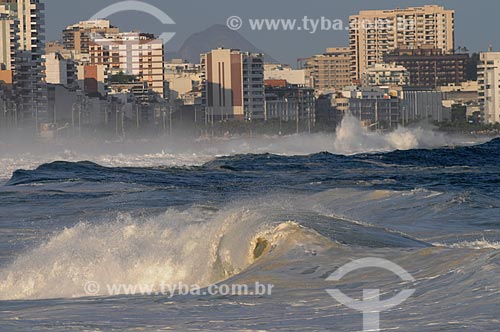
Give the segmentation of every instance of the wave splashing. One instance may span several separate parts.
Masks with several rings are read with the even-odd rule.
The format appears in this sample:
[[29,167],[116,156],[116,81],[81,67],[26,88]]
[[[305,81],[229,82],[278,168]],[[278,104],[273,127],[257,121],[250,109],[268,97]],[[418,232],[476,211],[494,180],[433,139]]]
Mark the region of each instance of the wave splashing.
[[20,149],[15,146],[7,146],[0,151],[0,179],[8,179],[16,169],[33,169],[44,163],[49,163],[55,160],[74,162],[86,160],[105,166],[116,167],[199,166],[219,156],[227,156],[247,154],[263,154],[267,153],[288,156],[307,155],[324,152],[341,155],[349,155],[374,152],[387,152],[397,150],[408,150],[422,148],[435,148],[449,146],[463,146],[484,143],[487,139],[476,139],[453,137],[427,129],[419,128],[401,128],[389,133],[374,132],[362,126],[359,120],[350,115],[346,115],[334,134],[319,133],[308,135],[241,137],[229,139],[217,139],[202,141],[171,141],[167,143],[163,140],[143,142],[108,143],[104,144],[94,141],[73,143],[69,142],[39,146],[33,145]]
[[445,134],[421,128],[399,128],[392,132],[384,133],[369,130],[361,125],[358,119],[350,115],[346,115],[337,130],[334,142],[334,152],[338,154],[353,154],[371,152],[385,152],[397,150],[408,150],[420,148],[432,148],[448,146],[457,144],[459,141],[446,136]]
[[0,272],[0,300],[86,297],[84,286],[88,281],[102,285],[99,293],[91,295],[107,295],[105,285],[119,284],[134,285],[156,285],[160,287],[181,283],[203,287],[238,274],[281,243],[288,245],[292,234],[301,234],[305,231],[295,223],[287,222],[267,223],[257,214],[241,208],[216,211],[212,209],[194,207],[184,211],[170,210],[161,216],[139,221],[127,214],[121,214],[113,222],[94,225],[87,223],[80,223],[57,234],[35,250],[22,255],[10,266]]

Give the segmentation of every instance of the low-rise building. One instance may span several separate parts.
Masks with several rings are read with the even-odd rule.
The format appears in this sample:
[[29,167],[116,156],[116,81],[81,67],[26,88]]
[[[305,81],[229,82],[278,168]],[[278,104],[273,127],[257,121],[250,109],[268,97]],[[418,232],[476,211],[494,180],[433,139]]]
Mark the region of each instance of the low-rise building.
[[344,88],[341,92],[342,97],[346,98],[367,99],[381,99],[387,96],[388,90],[381,87],[368,87],[350,86]]
[[391,87],[396,86],[407,86],[410,82],[410,76],[408,70],[404,67],[394,63],[390,64],[376,64],[369,67],[367,69],[363,74],[363,86],[387,86]]
[[338,95],[333,93],[328,94],[320,95],[316,100],[316,127],[318,127],[322,130],[332,130],[336,128],[338,124],[342,121],[344,115],[349,109],[349,99],[339,97]]
[[442,91],[444,100],[452,100],[457,103],[479,103],[479,86],[477,81],[468,81],[458,85],[452,84],[445,86],[439,87],[438,91]]
[[378,129],[384,129],[397,128],[400,122],[400,115],[401,111],[400,106],[400,99],[389,96],[385,96],[384,98],[371,98],[367,99],[353,98],[349,98],[349,112],[356,118],[369,127],[374,127]]
[[413,122],[423,121],[432,122],[442,122],[451,120],[451,110],[447,108],[443,107],[443,93],[430,88],[425,88],[403,87],[400,96],[402,103],[402,108],[401,121],[403,125],[406,125]]
[[306,79],[306,69],[293,70],[290,66],[277,64],[265,64],[264,77],[265,80],[269,80],[273,79],[280,80],[286,80],[289,84],[306,86],[310,86],[309,79]]
[[365,126],[380,129],[396,128],[401,121],[401,102],[397,96],[391,95],[389,89],[377,87],[357,87],[353,86],[343,90],[339,96],[335,99],[334,104],[341,116],[345,114],[349,113],[361,121]]
[[305,86],[288,84],[285,80],[270,80],[266,82],[266,120],[279,119],[282,121],[294,121],[301,124],[302,128],[314,126],[316,120],[315,105],[315,96],[314,89]]

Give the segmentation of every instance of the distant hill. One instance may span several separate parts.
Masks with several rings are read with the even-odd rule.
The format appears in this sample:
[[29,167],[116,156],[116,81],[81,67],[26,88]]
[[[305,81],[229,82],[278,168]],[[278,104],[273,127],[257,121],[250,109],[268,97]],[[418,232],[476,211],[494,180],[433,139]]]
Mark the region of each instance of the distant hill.
[[223,25],[214,25],[205,30],[194,34],[188,37],[178,52],[167,53],[167,59],[179,58],[187,60],[192,63],[199,63],[200,59],[200,54],[209,52],[211,50],[220,47],[235,49],[238,49],[244,52],[256,52],[265,54],[265,62],[276,63],[277,61],[255,46],[246,39],[239,33],[230,29]]

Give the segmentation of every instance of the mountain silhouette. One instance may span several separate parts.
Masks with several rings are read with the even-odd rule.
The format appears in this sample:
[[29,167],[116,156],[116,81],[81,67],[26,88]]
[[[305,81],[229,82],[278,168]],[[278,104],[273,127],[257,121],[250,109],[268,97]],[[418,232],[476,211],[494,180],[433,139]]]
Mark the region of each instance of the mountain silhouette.
[[206,53],[213,49],[220,47],[234,49],[238,49],[244,52],[250,52],[263,53],[265,57],[265,61],[271,63],[277,63],[277,61],[251,43],[236,31],[231,30],[224,25],[217,24],[212,26],[205,30],[192,35],[186,39],[179,51],[166,54],[168,59],[178,58],[187,60],[192,63],[199,63],[200,59],[200,54]]

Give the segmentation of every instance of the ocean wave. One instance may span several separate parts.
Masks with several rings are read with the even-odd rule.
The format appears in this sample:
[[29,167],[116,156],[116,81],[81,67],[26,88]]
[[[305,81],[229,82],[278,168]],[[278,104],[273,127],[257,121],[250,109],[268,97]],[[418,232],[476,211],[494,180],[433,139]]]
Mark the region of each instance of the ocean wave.
[[[119,214],[115,220],[94,224],[83,222],[57,233],[40,246],[21,255],[9,266],[0,271],[0,300],[86,297],[84,285],[90,281],[102,284],[144,284],[165,285],[179,283],[204,286],[226,279],[241,272],[264,256],[285,254],[299,245],[301,250],[317,251],[334,244],[315,232],[292,222],[269,221],[260,214],[247,209],[235,208],[220,211],[199,207],[194,207],[184,211],[171,209],[161,216],[138,220],[127,214]],[[103,292],[94,295],[107,295]]]
[[[86,295],[84,285],[89,281],[105,284],[175,284],[179,282],[205,286],[236,276],[259,262],[279,262],[283,260],[308,257],[336,248],[425,248],[429,245],[400,232],[358,221],[334,216],[316,204],[322,202],[318,195],[306,195],[278,197],[274,196],[257,199],[238,200],[222,208],[194,205],[185,209],[171,208],[159,216],[147,217],[135,217],[128,213],[119,213],[115,218],[105,218],[97,222],[83,221],[52,235],[40,246],[28,250],[0,271],[0,299],[33,299],[81,297]],[[348,191],[333,191],[321,194],[324,201],[331,201],[346,195]],[[388,197],[373,193],[371,197]]]
[[489,249],[500,249],[500,242],[493,241],[489,241],[485,239],[481,239],[483,240],[469,241],[464,241],[456,243],[449,244],[437,243],[433,243],[433,245],[439,247],[443,247],[455,249],[474,249],[478,250]]
[[151,167],[198,166],[222,156],[231,156],[245,154],[271,154],[287,156],[304,156],[324,152],[339,155],[353,155],[363,153],[389,152],[397,150],[432,149],[448,146],[466,146],[483,143],[484,139],[471,140],[470,138],[450,137],[445,134],[422,128],[401,128],[389,133],[373,132],[361,126],[359,120],[347,115],[338,128],[336,134],[323,134],[257,137],[251,138],[217,139],[210,141],[179,141],[174,138],[166,142],[162,140],[147,142],[100,143],[89,141],[67,142],[54,145],[30,144],[24,147],[19,147],[14,144],[6,144],[0,147],[0,179],[8,179],[16,169],[33,169],[42,164],[57,161],[75,162],[86,160],[108,167]]

